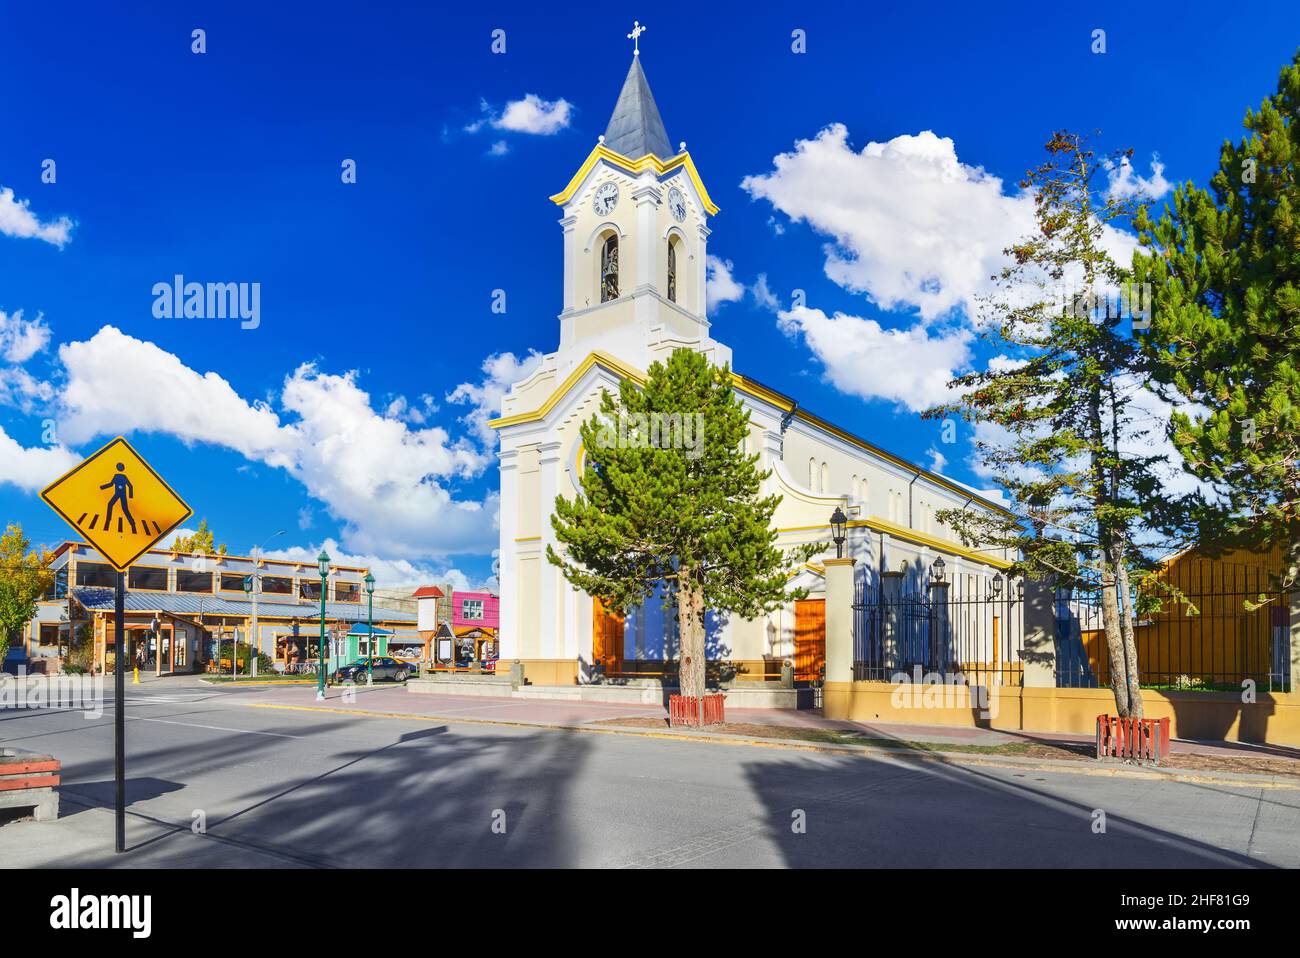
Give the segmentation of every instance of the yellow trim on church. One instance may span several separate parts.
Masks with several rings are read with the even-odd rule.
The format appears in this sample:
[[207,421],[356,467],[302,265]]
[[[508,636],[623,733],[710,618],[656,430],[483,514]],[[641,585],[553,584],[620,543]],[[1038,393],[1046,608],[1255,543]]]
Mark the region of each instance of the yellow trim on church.
[[646,378],[645,374],[604,351],[597,350],[590,353],[552,393],[542,405],[532,411],[499,418],[488,421],[491,428],[498,429],[522,423],[542,420],[560,400],[590,369],[599,364],[613,372],[640,385],[644,385]]
[[[852,528],[869,528],[878,532],[884,532],[894,537],[942,551],[1003,570],[1009,568],[1012,563],[1004,559],[986,554],[967,547],[957,542],[905,527],[875,516],[849,521],[846,525]],[[809,525],[805,526],[783,527],[776,530],[779,534],[786,534],[811,531],[829,531],[829,525]]]
[[[946,478],[892,454],[798,407],[794,400],[733,371],[732,376],[733,388],[770,403],[785,412],[793,412],[795,416],[877,456],[925,477],[936,484],[1004,514],[1011,514],[1003,507]],[[604,351],[594,349],[536,410],[488,421],[491,427],[497,429],[543,419],[594,365],[601,365],[622,377],[642,386],[646,381],[646,374]],[[934,541],[944,543],[944,548],[951,548],[944,539]]]
[[564,189],[549,199],[557,205],[562,206],[569,201],[596,164],[602,159],[632,174],[638,174],[647,169],[652,169],[661,177],[679,167],[683,167],[702,200],[706,211],[711,216],[716,215],[720,210],[712,201],[689,154],[685,151],[667,162],[662,161],[652,154],[647,154],[636,161],[598,143]]

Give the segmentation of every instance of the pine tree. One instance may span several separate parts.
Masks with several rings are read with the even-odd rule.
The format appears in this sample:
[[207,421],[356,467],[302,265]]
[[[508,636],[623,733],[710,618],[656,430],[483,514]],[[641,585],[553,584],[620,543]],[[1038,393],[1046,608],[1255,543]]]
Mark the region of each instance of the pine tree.
[[565,554],[548,547],[548,557],[574,586],[600,599],[606,608],[625,612],[642,604],[663,588],[666,601],[675,605],[679,640],[679,686],[682,696],[703,696],[705,688],[705,612],[755,617],[803,595],[788,589],[789,570],[824,548],[815,544],[782,552],[770,522],[781,497],[759,495],[767,474],[758,469],[758,456],[745,453],[749,416],[733,392],[729,368],[713,366],[701,353],[678,348],[665,363],[654,362],[643,387],[624,379],[617,397],[603,392],[600,412],[579,428],[586,453],[581,492],[571,500],[557,496],[552,523]]
[[1143,716],[1134,631],[1132,576],[1145,565],[1134,539],[1135,524],[1155,486],[1153,469],[1158,459],[1133,453],[1145,436],[1144,416],[1133,404],[1143,390],[1135,341],[1125,331],[1130,302],[1123,269],[1107,251],[1104,234],[1107,224],[1133,215],[1141,199],[1099,194],[1092,181],[1102,166],[1080,135],[1058,131],[1046,145],[1048,161],[1028,172],[1020,185],[1034,194],[1035,230],[1006,251],[1011,261],[995,278],[998,290],[984,301],[986,336],[1002,353],[984,369],[952,380],[962,398],[925,413],[926,418],[958,413],[972,421],[1001,427],[976,444],[984,463],[1012,498],[1011,516],[964,510],[941,510],[937,518],[951,526],[967,545],[1008,547],[1022,554],[1013,572],[1066,584],[1096,579],[1110,661],[1110,682],[1120,716]]
[[1201,543],[1208,553],[1228,547],[1284,543],[1289,553],[1279,587],[1294,587],[1300,563],[1300,300],[1300,57],[1299,51],[1279,77],[1277,92],[1244,117],[1245,136],[1236,144],[1225,141],[1208,191],[1188,183],[1175,191],[1172,208],[1156,219],[1139,217],[1140,240],[1151,255],[1134,257],[1135,278],[1152,286],[1152,327],[1144,339],[1153,374],[1173,398],[1195,403],[1204,411],[1175,413],[1169,428],[1189,472],[1211,486],[1218,496],[1199,497],[1190,503]]
[[201,519],[197,529],[191,536],[177,536],[174,540],[171,547],[175,551],[180,552],[210,555],[225,555],[228,547],[224,543],[216,548],[214,534],[208,526],[206,519]]

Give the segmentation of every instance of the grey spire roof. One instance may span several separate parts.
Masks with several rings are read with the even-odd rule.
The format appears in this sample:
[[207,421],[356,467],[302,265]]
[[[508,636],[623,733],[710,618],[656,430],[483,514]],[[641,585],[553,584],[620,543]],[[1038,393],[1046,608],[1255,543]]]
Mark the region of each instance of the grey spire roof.
[[649,153],[664,161],[677,154],[672,148],[658,109],[639,61],[639,56],[634,56],[624,84],[605,133],[604,146],[633,160]]

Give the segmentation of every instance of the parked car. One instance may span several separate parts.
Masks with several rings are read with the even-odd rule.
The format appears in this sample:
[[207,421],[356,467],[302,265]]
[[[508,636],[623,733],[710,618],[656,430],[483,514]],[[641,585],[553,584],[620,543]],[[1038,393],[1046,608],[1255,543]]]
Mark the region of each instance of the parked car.
[[398,657],[396,660],[399,664],[406,665],[409,670],[409,678],[419,678],[422,667],[422,662],[417,659],[410,659]]
[[400,662],[392,657],[381,656],[373,658],[373,664],[368,664],[368,659],[362,658],[342,666],[335,670],[331,678],[332,682],[341,683],[345,682],[366,683],[368,674],[372,672],[375,682],[388,680],[402,683],[415,673],[415,669],[411,663]]

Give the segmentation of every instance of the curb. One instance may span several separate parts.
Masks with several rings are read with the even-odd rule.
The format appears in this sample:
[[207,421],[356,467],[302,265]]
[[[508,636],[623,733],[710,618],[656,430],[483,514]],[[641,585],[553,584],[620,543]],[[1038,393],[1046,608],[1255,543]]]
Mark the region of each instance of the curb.
[[1300,777],[1129,766],[1118,764],[1094,765],[1090,762],[961,752],[915,751],[899,748],[837,744],[698,731],[652,730],[631,726],[553,723],[536,721],[452,717],[426,714],[269,703],[241,703],[247,707],[331,713],[367,717],[446,723],[530,728],[700,742],[709,744],[757,747],[828,753],[894,761],[997,767],[1118,778],[1131,778],[1246,787],[1300,790]]

